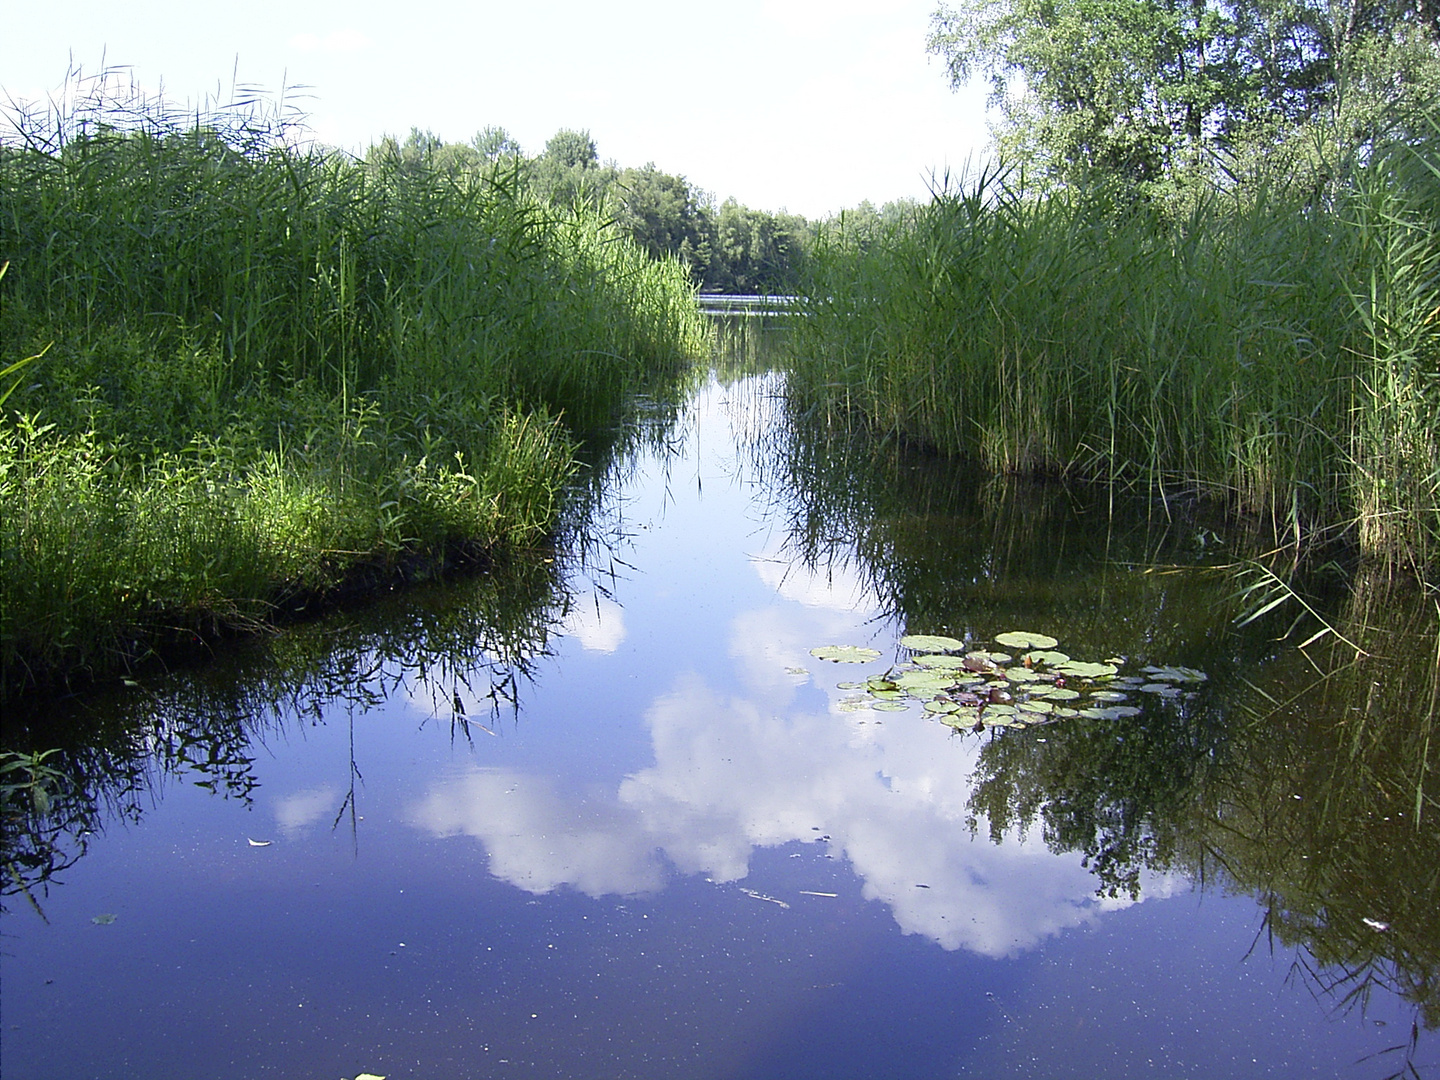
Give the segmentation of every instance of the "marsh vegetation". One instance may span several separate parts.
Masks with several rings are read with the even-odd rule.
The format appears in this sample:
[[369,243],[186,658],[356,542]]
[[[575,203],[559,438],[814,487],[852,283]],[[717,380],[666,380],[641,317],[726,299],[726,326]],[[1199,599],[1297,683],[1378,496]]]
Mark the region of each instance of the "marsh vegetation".
[[349,589],[432,574],[457,561],[483,563],[501,550],[539,545],[556,524],[577,441],[615,421],[629,396],[685,367],[706,342],[687,273],[677,262],[653,259],[583,207],[564,211],[537,197],[513,167],[456,175],[382,151],[363,162],[297,143],[282,105],[250,100],[198,117],[140,96],[109,73],[72,83],[55,105],[14,114],[0,153],[0,249],[10,265],[0,287],[0,337],[7,359],[45,354],[18,372],[0,433],[0,499],[5,507],[0,599],[5,693],[78,674],[115,672],[165,641],[194,642],[328,602]]

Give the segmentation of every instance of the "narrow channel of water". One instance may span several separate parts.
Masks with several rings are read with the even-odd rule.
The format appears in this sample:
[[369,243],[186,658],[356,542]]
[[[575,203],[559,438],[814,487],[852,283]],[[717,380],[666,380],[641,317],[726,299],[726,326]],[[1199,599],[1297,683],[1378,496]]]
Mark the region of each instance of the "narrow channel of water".
[[[1117,519],[1102,496],[993,487],[926,456],[797,445],[772,374],[711,378],[666,437],[618,473],[581,562],[568,557],[513,584],[472,581],[300,629],[181,681],[156,679],[80,707],[95,723],[92,777],[111,769],[88,835],[57,840],[66,869],[7,897],[3,923],[3,1074],[11,1080],[90,1077],[616,1077],[1379,1077],[1438,1074],[1436,820],[1402,819],[1416,803],[1396,748],[1351,742],[1350,777],[1388,792],[1384,801],[1336,789],[1324,703],[1296,709],[1285,695],[1334,693],[1344,674],[1317,684],[1294,645],[1231,630],[1233,578],[1199,568],[1225,561],[1223,532],[1151,507]],[[851,685],[906,659],[904,633],[951,634],[980,646],[1014,630],[1050,633],[1077,658],[1206,674],[1206,680],[1126,694],[1139,713],[970,732],[923,715],[918,701],[886,712]],[[815,658],[820,645],[873,646],[881,657],[855,666]]]

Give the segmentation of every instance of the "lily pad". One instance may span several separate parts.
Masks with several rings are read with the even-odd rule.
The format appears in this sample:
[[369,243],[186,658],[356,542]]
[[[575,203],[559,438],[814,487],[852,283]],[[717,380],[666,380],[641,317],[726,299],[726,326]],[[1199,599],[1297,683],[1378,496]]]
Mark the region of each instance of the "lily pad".
[[1019,711],[1038,714],[1048,714],[1056,707],[1050,702],[1040,698],[1033,698],[1021,703],[1018,707]]
[[1110,720],[1122,719],[1138,715],[1142,710],[1132,706],[1112,706],[1108,707],[1097,707],[1080,710],[1079,715],[1088,718]]
[[1067,653],[1051,650],[1036,650],[1025,654],[1024,659],[1033,665],[1055,667],[1071,661],[1071,657]]
[[1077,691],[1065,687],[1051,686],[1031,690],[1032,697],[1042,697],[1054,701],[1072,701],[1078,699],[1082,695]]
[[1208,679],[1207,674],[1192,668],[1175,666],[1146,666],[1140,670],[1149,675],[1155,680],[1178,682],[1202,682]]
[[92,917],[92,923],[99,925],[108,925],[113,924],[116,920],[117,916],[112,913],[103,913]]
[[1153,694],[1161,697],[1168,698],[1178,697],[1181,693],[1180,689],[1168,683],[1156,682],[1143,685],[1139,688],[1140,692]]
[[1092,679],[1103,678],[1115,675],[1118,670],[1115,665],[1107,663],[1087,662],[1072,660],[1058,667],[1060,671],[1067,675],[1083,678]]
[[878,650],[870,648],[851,645],[829,645],[810,649],[810,654],[820,659],[843,663],[865,663],[879,658],[881,654]]
[[862,689],[867,685],[863,682],[853,681],[844,681],[836,684],[836,688],[845,691],[853,691]]
[[1029,632],[1015,632],[1002,633],[995,638],[996,643],[1010,648],[1025,649],[1054,649],[1058,644],[1058,640],[1047,635]]
[[961,705],[957,702],[939,697],[929,700],[924,703],[927,713],[933,715],[955,713],[961,709]]
[[921,694],[946,689],[955,682],[953,676],[933,671],[918,670],[905,672],[894,681],[900,688],[912,693]]
[[914,657],[914,663],[923,668],[939,670],[958,670],[964,668],[965,657],[946,654],[925,654]]
[[941,653],[960,650],[965,647],[964,642],[948,636],[915,634],[903,636],[898,643],[913,652],[926,653]]
[[887,698],[876,702],[872,707],[876,712],[893,712],[906,711],[909,707],[907,700],[903,696],[895,699]]
[[1122,702],[1128,700],[1128,695],[1124,692],[1113,690],[1096,691],[1091,695],[1093,699],[1100,702],[1115,703]]
[[1041,679],[1040,675],[1028,668],[1019,665],[1006,669],[1004,672],[1005,677],[1012,682],[1032,682]]

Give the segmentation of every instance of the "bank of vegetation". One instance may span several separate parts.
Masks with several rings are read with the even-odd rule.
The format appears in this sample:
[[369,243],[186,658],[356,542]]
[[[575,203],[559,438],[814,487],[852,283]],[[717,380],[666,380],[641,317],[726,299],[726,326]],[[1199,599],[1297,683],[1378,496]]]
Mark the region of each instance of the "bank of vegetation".
[[1011,2],[940,10],[932,43],[958,80],[986,71],[996,79],[1001,157],[878,233],[828,235],[811,254],[796,384],[819,407],[855,410],[879,430],[918,440],[997,472],[1073,476],[1148,488],[1169,507],[1175,495],[1216,497],[1288,542],[1338,542],[1434,582],[1440,557],[1440,117],[1431,108],[1440,79],[1440,24],[1427,9],[1380,1],[1338,9],[1306,2],[1278,9],[1245,3],[1222,12],[1159,0]]
[[706,343],[688,271],[674,259],[656,260],[584,207],[559,209],[504,163],[460,175],[422,166],[381,148],[362,162],[292,140],[292,118],[277,105],[254,100],[199,115],[139,96],[108,76],[71,83],[57,105],[11,111],[0,158],[0,368],[37,356],[7,376],[0,432],[0,649],[5,696],[60,679],[118,670],[166,642],[196,642],[321,605],[350,590],[431,574],[455,561],[486,561],[540,543],[557,521],[578,438],[615,418],[627,395],[692,358]]

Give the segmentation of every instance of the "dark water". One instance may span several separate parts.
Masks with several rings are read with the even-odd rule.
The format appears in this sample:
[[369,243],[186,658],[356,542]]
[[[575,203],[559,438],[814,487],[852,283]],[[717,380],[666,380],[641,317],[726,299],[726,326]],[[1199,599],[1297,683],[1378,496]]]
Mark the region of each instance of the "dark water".
[[[94,834],[52,837],[74,864],[31,889],[45,919],[12,887],[2,923],[4,1077],[527,1077],[1379,1077],[1440,1075],[1436,978],[1440,924],[1434,780],[1407,734],[1429,726],[1424,600],[1375,620],[1338,602],[1333,625],[1393,634],[1388,682],[1320,655],[1327,679],[1264,619],[1248,637],[1230,629],[1235,578],[1200,570],[1228,538],[1150,507],[1116,520],[1089,495],[985,486],[925,456],[793,443],[768,375],[705,385],[660,449],[640,451],[596,509],[584,550],[515,585],[473,581],[297,631],[182,679],[156,679],[80,706],[92,741],[70,752],[87,779]],[[907,630],[989,639],[1009,629],[1045,630],[1087,657],[1191,666],[1211,676],[1195,696],[1151,701],[1141,716],[972,735],[909,712],[844,711],[838,682],[885,669]],[[815,660],[808,650],[824,644],[874,644],[883,658],[860,669]],[[1376,701],[1389,727],[1359,724]]]

